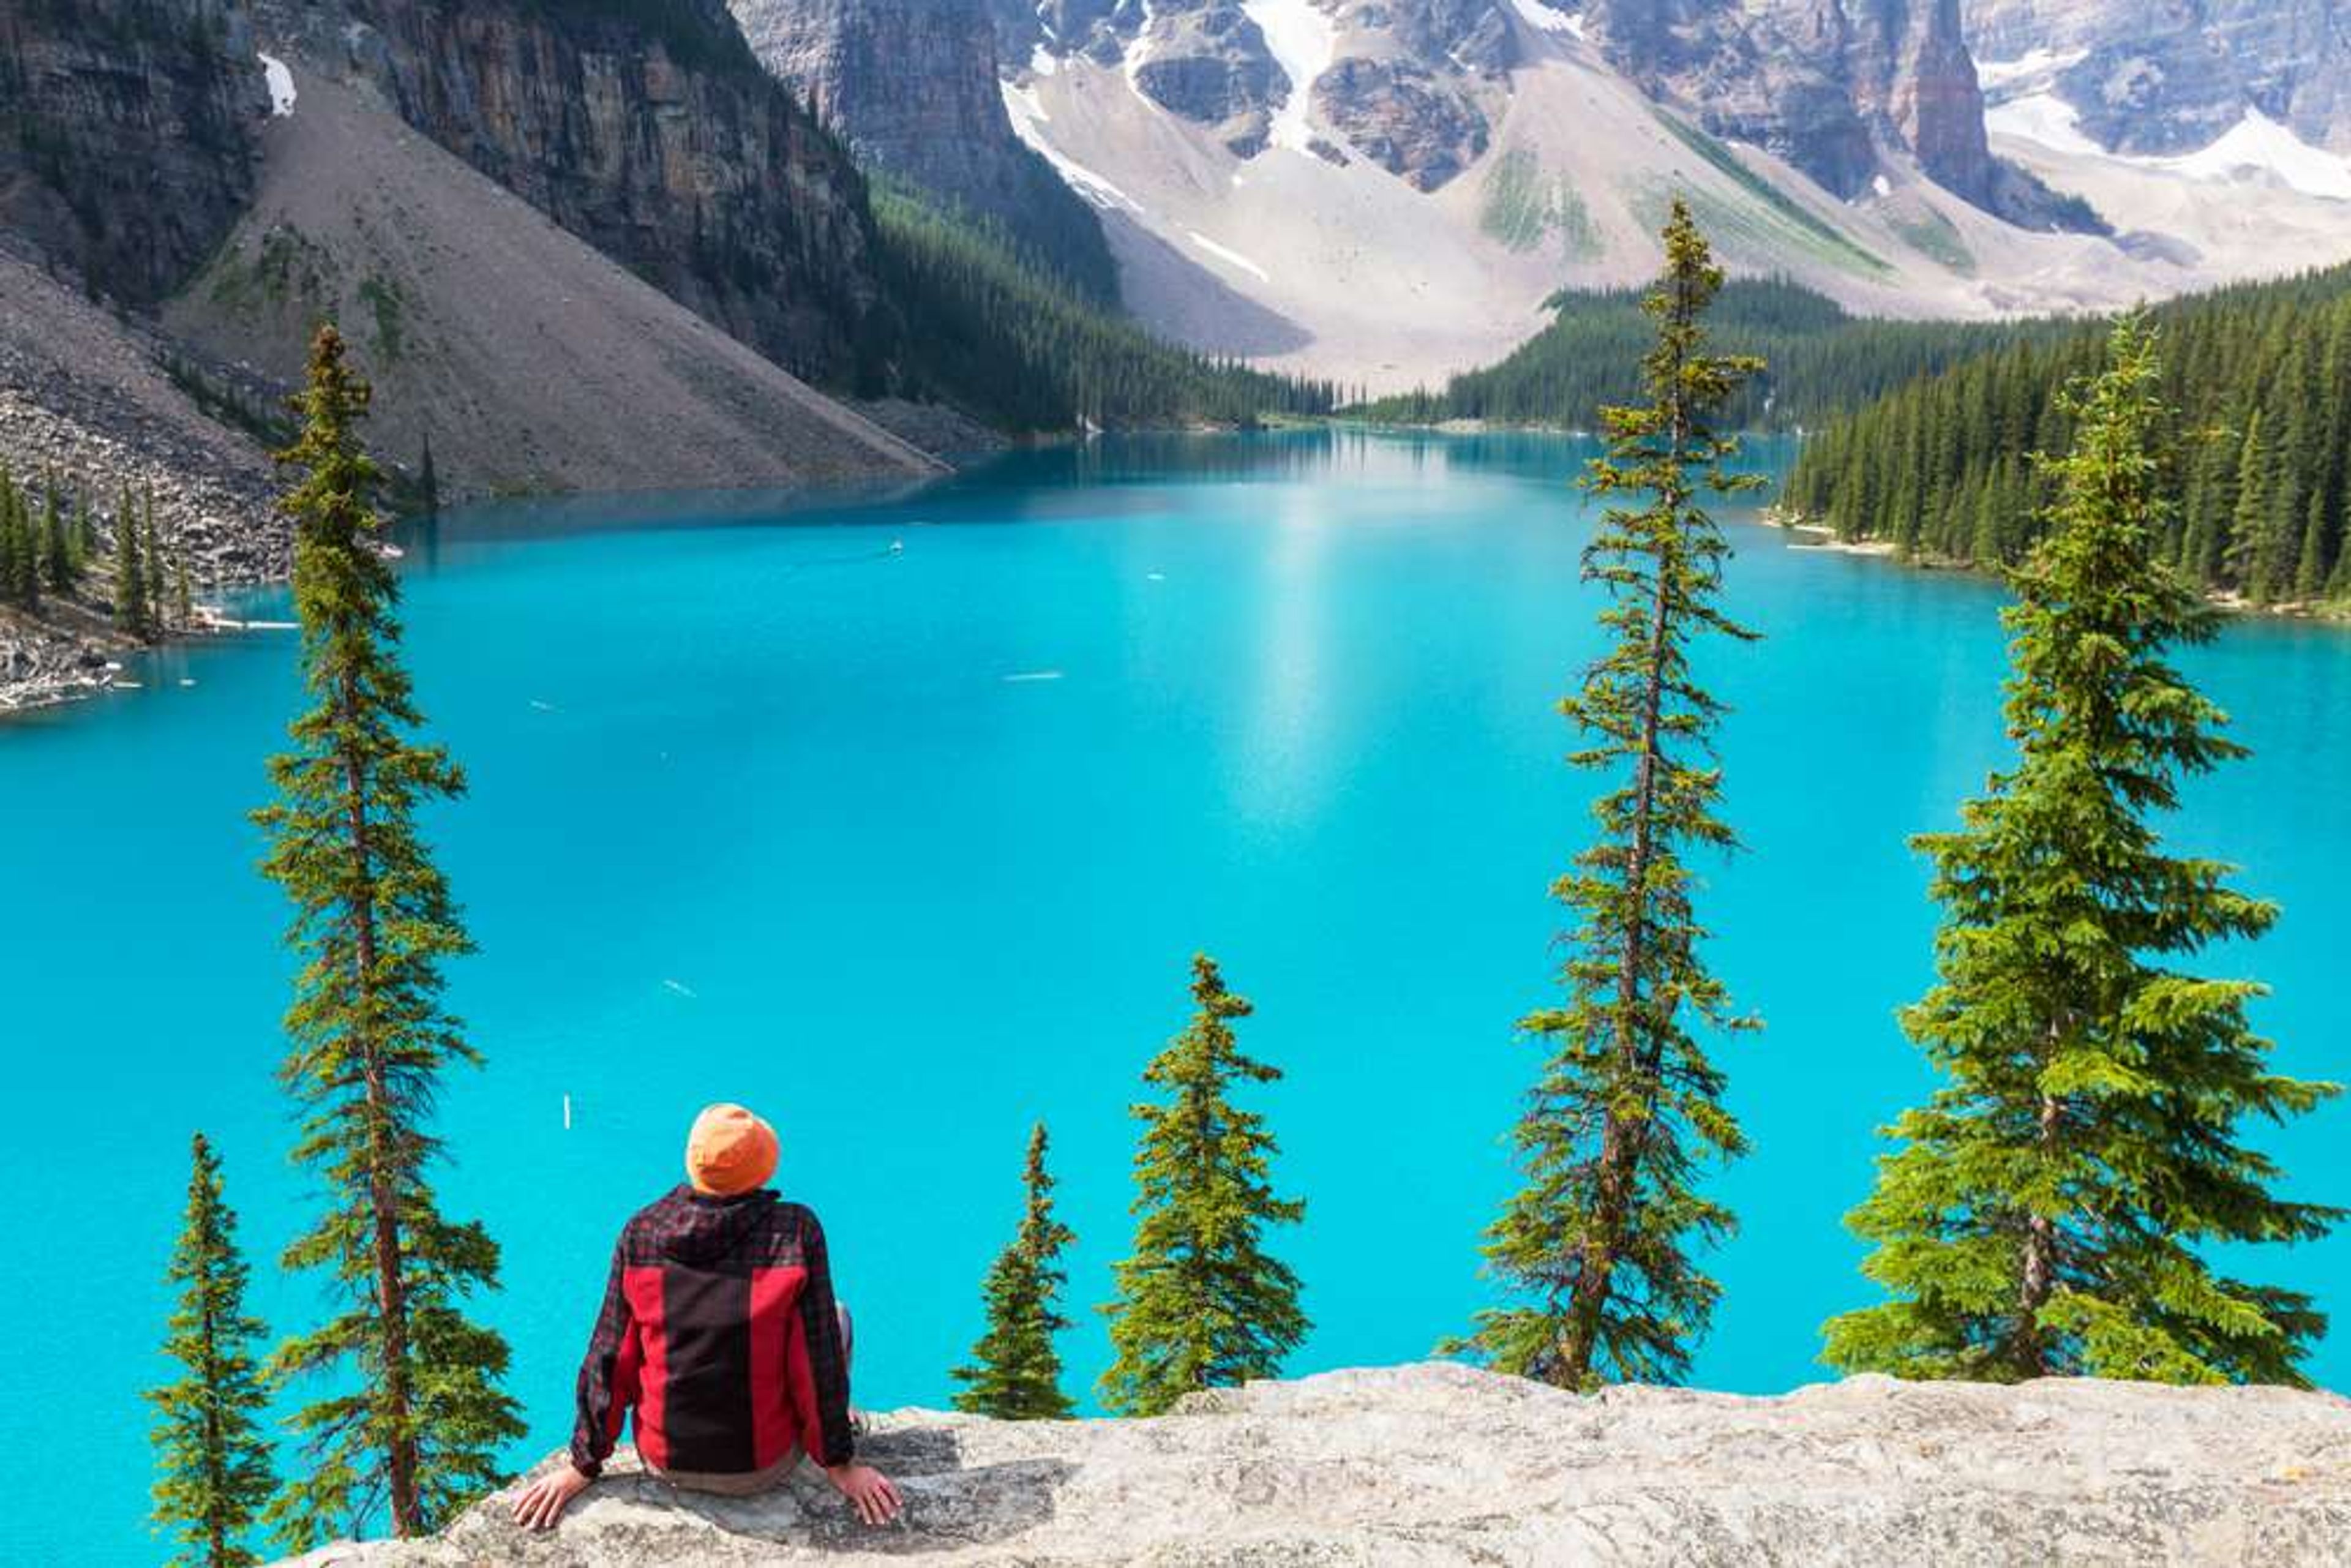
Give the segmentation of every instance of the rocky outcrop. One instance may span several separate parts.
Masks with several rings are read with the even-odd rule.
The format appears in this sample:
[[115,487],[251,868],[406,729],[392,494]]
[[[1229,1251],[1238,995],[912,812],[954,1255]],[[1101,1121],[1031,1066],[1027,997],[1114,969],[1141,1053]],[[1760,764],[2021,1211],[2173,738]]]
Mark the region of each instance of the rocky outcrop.
[[1973,202],[1989,201],[1992,175],[1976,76],[1962,38],[1956,0],[1597,0],[1590,15],[1611,59],[1648,91],[1690,108],[1715,134],[1765,146],[1844,198],[1862,193],[1878,172],[1880,141],[1914,154],[1931,179]]
[[1646,1388],[1581,1397],[1455,1365],[1343,1373],[1195,1397],[1176,1415],[1150,1421],[1006,1424],[910,1412],[882,1418],[863,1452],[901,1481],[907,1515],[887,1531],[863,1529],[807,1469],[772,1496],[741,1502],[681,1493],[645,1477],[625,1455],[550,1536],[520,1533],[494,1498],[434,1542],[330,1547],[302,1561],[310,1568],[484,1568],[495,1564],[632,1568],[903,1562],[1031,1568],[1270,1568],[1316,1565],[1802,1563],[1813,1568],[1932,1563],[1938,1568],[2009,1568],[2015,1563],[2335,1568],[2351,1534],[2351,1406],[2331,1395],[2062,1382],[2003,1388],[1856,1379],[1771,1400]]
[[1250,158],[1268,145],[1271,112],[1295,88],[1271,56],[1262,31],[1236,0],[1193,0],[1188,5],[1155,6],[1139,37],[1130,47],[1130,71],[1136,89],[1164,110],[1214,129],[1227,146],[1238,155]]
[[253,132],[268,111],[266,92],[244,10],[218,0],[21,0],[0,8],[0,225],[78,272],[91,290],[140,305],[166,295],[200,265],[245,209],[254,180]]
[[1435,191],[1451,181],[1485,152],[1489,134],[1488,121],[1469,95],[1427,69],[1406,61],[1349,57],[1339,60],[1317,79],[1314,89],[1315,105],[1325,121],[1341,131],[1355,152],[1421,190]]
[[1963,0],[1968,37],[1977,58],[2020,69],[2002,71],[2003,85],[2017,90],[2053,90],[2078,111],[2081,131],[2112,152],[2174,155],[2203,147],[2235,126],[2252,110],[2281,122],[2312,145],[2351,155],[2351,10],[2339,0],[2189,0],[2150,6],[2142,0]]
[[1014,131],[1001,96],[997,28],[982,0],[732,0],[732,9],[758,60],[805,97],[821,119],[871,163],[953,204],[999,225],[1095,298],[1115,298],[1115,271],[1096,215]]
[[318,71],[364,82],[411,125],[695,311],[797,374],[838,384],[878,383],[898,341],[899,325],[878,291],[863,184],[846,150],[752,56],[723,0],[666,0],[654,7],[602,1],[556,5],[528,0],[263,0],[263,28]]

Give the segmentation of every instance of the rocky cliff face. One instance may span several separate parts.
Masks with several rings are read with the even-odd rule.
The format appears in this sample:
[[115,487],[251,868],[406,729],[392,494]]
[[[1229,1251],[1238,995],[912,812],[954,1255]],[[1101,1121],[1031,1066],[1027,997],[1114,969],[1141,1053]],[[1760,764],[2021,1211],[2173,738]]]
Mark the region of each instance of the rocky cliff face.
[[2351,155],[2351,4],[2336,0],[1964,0],[1969,43],[1980,59],[1996,63],[2003,90],[2053,91],[2078,112],[2081,130],[2110,152],[2175,155],[2200,148],[2231,130],[2252,110],[2281,122],[2312,145]]
[[0,8],[0,225],[80,273],[93,288],[133,303],[149,303],[171,290],[200,266],[249,202],[254,178],[253,132],[268,112],[266,92],[244,10],[218,0],[21,0]]
[[983,0],[732,0],[732,9],[758,60],[803,95],[824,121],[849,141],[862,158],[956,205],[998,223],[1098,298],[1114,298],[1115,276],[1097,217],[1014,132],[1000,94],[998,31]]
[[263,0],[264,26],[327,73],[363,80],[413,126],[545,212],[559,225],[795,373],[840,384],[872,381],[895,344],[896,324],[877,294],[862,180],[845,151],[754,58],[722,0],[671,0],[652,7],[614,0],[333,0],[319,5]]
[[1452,1365],[1331,1375],[1197,1397],[1175,1416],[1150,1421],[1006,1424],[910,1412],[884,1418],[862,1450],[901,1482],[908,1513],[888,1531],[863,1530],[807,1469],[771,1497],[738,1502],[678,1493],[620,1461],[550,1536],[517,1532],[493,1499],[434,1543],[329,1548],[303,1560],[308,1568],[411,1568],[559,1563],[573,1568],[740,1568],[796,1563],[1193,1568],[1432,1568],[1440,1564],[1672,1565],[1784,1563],[1823,1568],[1933,1562],[1939,1568],[2011,1568],[2014,1564],[2335,1567],[2351,1531],[2351,1405],[2324,1394],[2056,1382],[2002,1388],[1863,1379],[1765,1400],[1659,1389],[1616,1389],[1589,1399]]
[[1879,141],[1915,153],[1926,172],[1947,188],[1979,204],[1990,198],[1991,163],[1974,69],[1961,37],[1956,0],[1774,0],[1741,5],[1727,0],[1598,0],[1588,19],[1604,38],[1608,57],[1652,94],[1687,104],[1715,133],[1766,146],[1843,197],[1857,196],[1877,172]]

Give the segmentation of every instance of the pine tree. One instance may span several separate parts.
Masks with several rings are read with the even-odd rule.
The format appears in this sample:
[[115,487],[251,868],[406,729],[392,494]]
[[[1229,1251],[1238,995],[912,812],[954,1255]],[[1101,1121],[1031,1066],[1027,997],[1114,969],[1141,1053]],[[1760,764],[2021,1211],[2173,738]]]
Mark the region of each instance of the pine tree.
[[152,627],[147,617],[148,597],[141,558],[137,513],[131,492],[126,486],[120,506],[115,528],[114,584],[114,619],[124,634],[144,641],[152,635]]
[[1166,1103],[1138,1103],[1132,1112],[1144,1126],[1135,1158],[1137,1225],[1133,1255],[1113,1267],[1119,1299],[1106,1307],[1115,1359],[1100,1382],[1106,1405],[1122,1415],[1160,1415],[1188,1393],[1272,1375],[1309,1330],[1295,1273],[1262,1249],[1265,1228],[1301,1222],[1304,1205],[1275,1197],[1269,1176],[1276,1145],[1260,1114],[1236,1107],[1230,1096],[1236,1084],[1276,1082],[1282,1074],[1239,1051],[1232,1025],[1254,1010],[1246,999],[1228,990],[1216,962],[1203,955],[1193,961],[1196,1013],[1186,1029],[1145,1069],[1144,1081],[1172,1096]]
[[194,611],[193,587],[186,552],[183,550],[174,556],[172,583],[172,614],[177,624],[183,628],[193,627],[194,621]]
[[2243,754],[2219,733],[2226,718],[2167,663],[2171,647],[2210,640],[2215,621],[2189,581],[2149,554],[2168,514],[2155,340],[2134,319],[2115,331],[2106,369],[2067,398],[2079,432],[2069,455],[2048,464],[2057,489],[2046,539],[2014,576],[2008,719],[2018,763],[1964,809],[1959,831],[1921,837],[1946,917],[1938,944],[1938,983],[1901,1021],[1949,1082],[1889,1130],[1902,1146],[1881,1160],[1876,1190],[1850,1222],[1876,1248],[1864,1270],[1894,1298],[1828,1323],[1826,1359],[1845,1370],[1998,1381],[2056,1375],[2202,1382],[2292,1382],[2325,1321],[2304,1296],[2220,1275],[2208,1256],[2216,1244],[2315,1238],[2338,1212],[2273,1197],[2274,1166],[2237,1136],[2248,1115],[2282,1122],[2336,1091],[2273,1074],[2244,1009],[2259,986],[2199,977],[2164,962],[2267,931],[2277,911],[2226,887],[2227,865],[2165,854],[2150,818],[2177,808],[2179,780]]
[[1061,1390],[1061,1364],[1053,1337],[1071,1325],[1059,1312],[1059,1295],[1067,1280],[1058,1260],[1076,1238],[1054,1218],[1050,1195],[1054,1185],[1046,1169],[1048,1134],[1041,1121],[1032,1129],[1024,1173],[1027,1208],[1015,1238],[991,1266],[983,1287],[987,1329],[973,1348],[973,1364],[955,1369],[950,1375],[966,1386],[953,1396],[955,1408],[1003,1420],[1065,1419],[1076,1406]]
[[2237,504],[2231,531],[2230,561],[2232,576],[2240,591],[2256,602],[2267,602],[2274,554],[2272,536],[2274,518],[2272,455],[2265,436],[2262,413],[2257,411],[2248,423],[2240,459]]
[[235,1217],[224,1199],[220,1163],[203,1134],[194,1135],[185,1223],[165,1278],[181,1291],[163,1350],[185,1370],[183,1378],[144,1396],[158,1414],[153,1434],[160,1472],[154,1489],[154,1524],[175,1537],[182,1549],[171,1561],[181,1568],[230,1568],[260,1561],[245,1543],[274,1486],[269,1448],[261,1426],[267,1396],[252,1347],[267,1333],[265,1325],[244,1310],[248,1270],[235,1244]]
[[458,912],[414,822],[420,806],[460,796],[465,780],[444,749],[410,737],[423,723],[398,654],[397,580],[371,541],[380,523],[370,504],[381,476],[352,428],[369,408],[370,388],[347,364],[342,339],[322,328],[311,352],[300,437],[278,458],[305,476],[282,504],[297,523],[294,586],[305,686],[315,705],[291,726],[293,748],[270,763],[277,801],[256,815],[271,840],[264,869],[297,906],[287,942],[305,958],[287,1026],[291,1046],[281,1076],[306,1113],[294,1157],[325,1182],[330,1207],[284,1255],[287,1268],[323,1271],[344,1300],[330,1322],[281,1346],[274,1364],[281,1375],[335,1372],[334,1392],[301,1410],[294,1423],[309,1439],[306,1476],[283,1493],[270,1514],[284,1539],[297,1546],[361,1525],[381,1506],[401,1537],[428,1532],[499,1479],[496,1447],[521,1431],[512,1401],[496,1386],[509,1358],[502,1338],[463,1315],[467,1297],[495,1288],[498,1249],[478,1224],[444,1218],[427,1177],[439,1146],[424,1124],[445,1068],[479,1059],[441,1002],[445,961],[471,951]]
[[43,538],[43,567],[50,591],[61,595],[71,593],[76,584],[77,564],[58,487],[53,479],[46,486]]
[[1702,961],[1687,850],[1729,850],[1736,841],[1716,813],[1721,780],[1709,744],[1722,707],[1697,681],[1692,645],[1711,633],[1742,643],[1753,637],[1717,609],[1726,544],[1700,497],[1752,487],[1721,470],[1737,444],[1716,434],[1709,421],[1756,362],[1708,355],[1701,319],[1723,279],[1687,209],[1677,203],[1666,233],[1667,271],[1647,302],[1657,337],[1644,363],[1649,405],[1607,411],[1608,457],[1594,463],[1585,487],[1611,504],[1584,559],[1583,576],[1608,591],[1601,620],[1614,642],[1560,707],[1586,740],[1573,760],[1611,780],[1595,808],[1600,835],[1552,889],[1578,918],[1563,975],[1566,1002],[1527,1018],[1521,1027],[1551,1051],[1513,1134],[1527,1182],[1487,1233],[1488,1267],[1513,1300],[1480,1315],[1477,1330],[1459,1345],[1504,1369],[1575,1389],[1604,1381],[1670,1379],[1682,1375],[1719,1291],[1694,1257],[1731,1230],[1733,1217],[1696,1186],[1705,1168],[1742,1154],[1746,1140],[1722,1103],[1724,1079],[1697,1032],[1748,1029]]
[[147,626],[157,634],[168,627],[167,586],[169,568],[158,528],[154,496],[152,486],[145,493],[141,554],[144,566],[143,585],[146,596],[143,612]]

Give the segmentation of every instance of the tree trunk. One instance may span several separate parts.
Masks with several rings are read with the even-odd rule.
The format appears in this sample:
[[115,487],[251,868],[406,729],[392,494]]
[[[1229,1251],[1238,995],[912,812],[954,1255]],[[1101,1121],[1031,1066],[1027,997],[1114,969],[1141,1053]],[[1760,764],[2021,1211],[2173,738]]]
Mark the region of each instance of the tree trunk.
[[[2010,1354],[2019,1372],[2027,1378],[2050,1375],[2054,1369],[2050,1365],[2047,1343],[2037,1318],[2053,1292],[2058,1246],[2055,1226],[2046,1215],[2033,1214],[2027,1218],[2025,1239],[2021,1258],[2017,1325]],[[2043,1095],[2038,1113],[2036,1145],[2045,1156],[2054,1150],[2061,1106],[2055,1098]]]
[[[411,1419],[405,1289],[397,1198],[391,1175],[390,1120],[392,1114],[381,1043],[372,1034],[372,972],[376,956],[374,879],[363,773],[360,762],[347,752],[343,758],[349,825],[360,892],[352,912],[359,1011],[369,1026],[357,1040],[369,1110],[368,1189],[378,1297],[381,1387],[377,1391],[393,1535],[406,1539],[424,1531],[416,1481],[417,1454]],[[355,704],[348,687],[341,696],[347,722]]]

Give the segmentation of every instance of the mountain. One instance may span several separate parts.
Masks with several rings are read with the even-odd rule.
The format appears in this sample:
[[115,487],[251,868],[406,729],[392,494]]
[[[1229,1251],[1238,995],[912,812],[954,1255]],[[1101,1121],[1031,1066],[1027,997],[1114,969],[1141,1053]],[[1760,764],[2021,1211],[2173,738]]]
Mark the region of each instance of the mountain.
[[1990,86],[2009,98],[2045,92],[2074,110],[2080,131],[2107,152],[2177,156],[2209,147],[2258,115],[2311,148],[2351,156],[2351,5],[2337,0],[1965,0],[1966,33]]
[[862,179],[847,152],[754,57],[722,0],[278,0],[256,6],[262,32],[327,76],[356,81],[414,129],[538,208],[561,226],[794,373],[840,385],[877,386],[898,347],[896,324],[877,294]]
[[2319,209],[2294,193],[2248,214],[2228,189],[2183,182],[2116,192],[2016,141],[1988,115],[1957,0],[995,0],[1006,97],[1016,129],[1102,210],[1129,305],[1148,323],[1190,342],[1282,368],[1393,391],[1499,357],[1540,325],[1541,303],[1562,288],[1622,287],[1654,270],[1657,224],[1671,195],[1686,197],[1736,272],[1790,277],[1865,315],[1983,317],[2108,308],[2351,252],[2351,204]]
[[861,158],[956,207],[996,225],[1056,269],[1089,298],[1115,302],[1117,277],[1096,215],[1014,131],[999,92],[996,30],[980,0],[733,0],[732,8],[755,55],[773,74],[792,86]]
[[2108,0],[1966,0],[1965,22],[1987,100],[1987,125],[1994,150],[2051,185],[2087,200],[2115,226],[2117,245],[2133,256],[2216,279],[2340,259],[2351,202],[2351,6],[2339,0],[2168,0],[2158,5]]
[[168,292],[211,253],[252,198],[257,154],[253,138],[269,106],[246,13],[176,0],[16,0],[0,9],[0,228],[74,271],[91,291],[144,304]]

